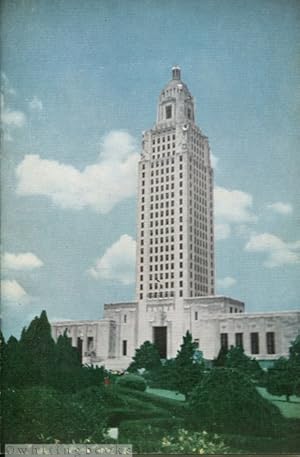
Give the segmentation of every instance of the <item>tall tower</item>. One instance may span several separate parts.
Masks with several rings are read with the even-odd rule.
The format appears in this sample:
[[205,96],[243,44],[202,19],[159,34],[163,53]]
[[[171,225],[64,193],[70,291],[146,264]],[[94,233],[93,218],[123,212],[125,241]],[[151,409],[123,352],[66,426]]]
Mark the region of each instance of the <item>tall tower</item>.
[[208,140],[195,123],[195,112],[193,98],[187,86],[181,79],[181,70],[177,66],[172,68],[172,79],[164,88],[159,97],[156,122],[153,128],[143,133],[143,148],[139,164],[136,282],[136,296],[138,302],[148,302],[168,298],[180,299],[214,294],[214,239],[213,216],[213,170],[211,166],[209,145]]

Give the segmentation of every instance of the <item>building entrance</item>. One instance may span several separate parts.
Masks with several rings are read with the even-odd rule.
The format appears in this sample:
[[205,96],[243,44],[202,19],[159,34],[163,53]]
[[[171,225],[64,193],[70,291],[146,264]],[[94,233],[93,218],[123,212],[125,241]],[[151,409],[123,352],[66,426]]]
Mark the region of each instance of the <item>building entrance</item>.
[[167,327],[163,326],[159,326],[161,327],[153,327],[153,341],[157,348],[159,352],[160,356],[160,358],[165,359],[167,358]]

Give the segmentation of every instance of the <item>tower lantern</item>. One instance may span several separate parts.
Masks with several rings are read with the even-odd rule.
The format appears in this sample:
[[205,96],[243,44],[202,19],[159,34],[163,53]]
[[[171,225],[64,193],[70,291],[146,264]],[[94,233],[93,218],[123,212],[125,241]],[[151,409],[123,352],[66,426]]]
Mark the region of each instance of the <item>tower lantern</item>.
[[178,66],[173,66],[172,69],[172,79],[175,80],[180,80],[181,78],[181,68]]

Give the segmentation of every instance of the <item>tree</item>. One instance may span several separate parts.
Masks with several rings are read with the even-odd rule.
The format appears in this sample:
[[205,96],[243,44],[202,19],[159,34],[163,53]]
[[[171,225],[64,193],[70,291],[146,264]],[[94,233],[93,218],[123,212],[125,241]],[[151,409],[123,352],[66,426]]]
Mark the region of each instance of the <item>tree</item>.
[[75,392],[80,385],[81,363],[79,358],[77,349],[72,346],[66,332],[64,334],[59,336],[56,343],[55,348],[55,369],[54,367],[55,374],[52,385],[59,390],[66,392]]
[[300,395],[300,334],[298,336],[291,344],[289,351],[289,357],[287,358],[282,357],[275,361],[273,367],[268,370],[266,378],[266,387],[269,393],[280,396],[285,395],[288,402],[291,395]]
[[183,338],[183,341],[175,359],[175,365],[174,363],[175,373],[175,384],[178,391],[188,396],[188,395],[192,390],[200,381],[202,377],[204,368],[204,364],[202,360],[197,362],[195,359],[195,355],[197,351],[197,345],[193,341],[191,333],[188,330]]
[[189,403],[192,414],[189,419],[198,427],[203,428],[208,431],[214,431],[222,433],[241,433],[259,435],[278,433],[282,425],[280,412],[277,408],[259,394],[251,381],[240,370],[225,368],[215,368],[205,373],[200,383],[195,387],[190,396]]
[[300,335],[298,335],[295,340],[291,343],[291,345],[289,349],[289,363],[290,369],[294,378],[295,383],[294,384],[294,394],[298,396],[300,396]]
[[136,349],[135,354],[133,358],[133,362],[129,365],[128,371],[135,372],[139,369],[143,368],[147,371],[154,370],[158,369],[161,365],[160,355],[156,346],[149,341],[145,341],[140,347],[141,348]]
[[6,343],[3,348],[2,355],[2,373],[1,380],[4,387],[21,387],[24,383],[24,375],[28,366],[26,364],[21,346],[17,339],[15,337],[11,336]]
[[225,361],[224,366],[227,368],[231,368],[236,369],[242,371],[246,375],[253,379],[260,379],[262,375],[263,371],[260,366],[257,360],[251,358],[244,353],[244,349],[240,346],[232,346],[225,356]]
[[42,311],[40,317],[35,317],[26,330],[22,332],[20,343],[27,369],[26,372],[26,385],[52,385],[52,381],[55,373],[55,343],[51,335],[51,328],[47,316],[46,311]]
[[224,367],[225,365],[226,360],[226,356],[228,352],[228,350],[226,347],[222,346],[221,346],[220,350],[216,359],[214,359],[213,364],[213,366],[218,367]]
[[295,380],[291,371],[288,359],[282,357],[275,361],[273,367],[268,369],[268,372],[266,378],[266,386],[267,390],[270,394],[280,396],[285,395],[288,402],[290,397],[294,392],[294,386]]

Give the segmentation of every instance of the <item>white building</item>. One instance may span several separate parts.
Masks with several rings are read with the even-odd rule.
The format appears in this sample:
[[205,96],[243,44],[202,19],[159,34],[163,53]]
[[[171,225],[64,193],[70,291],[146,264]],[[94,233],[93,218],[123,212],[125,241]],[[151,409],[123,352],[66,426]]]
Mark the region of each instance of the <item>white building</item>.
[[162,358],[174,357],[187,330],[191,332],[205,358],[211,360],[217,356],[221,346],[243,345],[246,353],[262,360],[271,360],[287,353],[290,342],[300,333],[300,312],[246,313],[244,303],[227,297],[215,296],[213,205],[213,170],[211,166],[208,140],[195,123],[195,115],[193,99],[187,87],[182,81],[179,67],[173,67],[171,80],[162,91],[159,98],[156,123],[154,128],[143,133],[143,147],[139,165],[136,276],[136,302],[108,304],[104,305],[104,319],[92,321],[52,322],[53,335],[55,339],[67,329],[73,345],[78,347],[82,354],[83,362],[104,365],[109,368],[127,368],[136,349],[146,340],[154,342],[159,349]]

